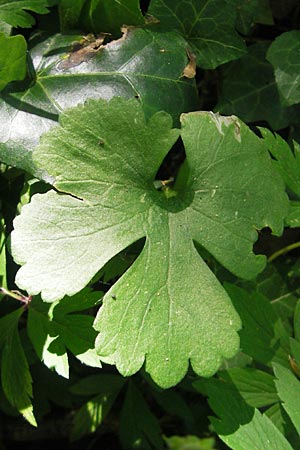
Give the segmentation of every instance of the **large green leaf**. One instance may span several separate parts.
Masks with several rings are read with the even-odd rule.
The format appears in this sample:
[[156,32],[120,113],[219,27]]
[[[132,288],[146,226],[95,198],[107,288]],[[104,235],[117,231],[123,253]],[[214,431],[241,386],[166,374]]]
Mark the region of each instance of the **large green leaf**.
[[254,449],[261,450],[265,449],[280,450],[292,450],[291,446],[284,436],[280,432],[266,415],[262,415],[258,410],[250,406],[242,397],[234,385],[229,387],[227,383],[221,380],[212,379],[205,381],[205,387],[206,393],[209,397],[209,403],[213,411],[217,414],[218,418],[210,418],[215,430],[221,439],[233,450],[245,450]]
[[265,58],[268,45],[264,43],[251,45],[248,49],[248,53],[237,61],[234,61],[225,66],[223,70],[223,82],[221,96],[215,110],[225,114],[236,114],[244,120],[248,122],[259,121],[267,121],[274,130],[286,127],[291,123],[298,121],[299,113],[299,109],[295,107],[286,107],[281,104],[280,98],[275,79],[272,65]]
[[269,0],[237,0],[237,19],[236,26],[238,31],[243,34],[247,35],[252,27],[257,23],[261,23],[269,25],[273,25],[273,19],[272,14],[270,9]]
[[0,33],[0,91],[4,89],[9,82],[17,80],[21,80],[25,77],[26,71],[26,51],[27,47],[26,42],[23,36],[19,35],[15,36],[7,37],[4,34]]
[[282,34],[273,41],[267,53],[267,60],[273,65],[276,81],[279,91],[283,98],[285,105],[292,105],[300,102],[300,73],[299,75],[300,67],[300,31],[294,30]]
[[45,14],[49,12],[47,8],[48,7],[58,2],[54,0],[0,0],[0,20],[14,27],[20,27],[27,28],[32,26],[35,22],[34,18],[26,11],[30,11],[41,14]]
[[275,233],[280,233],[288,204],[282,180],[274,170],[263,142],[235,117],[225,118],[209,113],[183,114],[181,136],[185,146],[190,172],[186,185],[176,191],[156,191],[153,181],[159,166],[179,135],[179,130],[171,129],[171,118],[164,112],[157,113],[146,123],[139,101],[115,98],[108,102],[97,100],[68,111],[61,116],[61,125],[43,136],[41,143],[34,153],[35,165],[53,175],[55,191],[33,196],[31,204],[23,206],[21,215],[15,219],[12,237],[12,251],[17,262],[23,266],[18,272],[16,280],[19,286],[32,294],[42,293],[43,300],[53,301],[81,290],[107,261],[139,238],[147,237],[143,251],[131,267],[106,295],[96,323],[96,328],[100,333],[97,345],[100,354],[105,361],[116,364],[121,374],[130,375],[140,369],[147,354],[146,369],[159,385],[166,386],[176,384],[186,373],[189,358],[196,373],[209,376],[217,370],[223,358],[233,357],[239,346],[237,332],[240,322],[227,295],[194,246],[193,239],[215,256],[221,263],[240,277],[252,278],[264,267],[265,257],[252,253],[252,244],[258,238],[255,230],[269,225]]
[[[108,99],[116,95],[128,98],[138,97],[148,118],[156,111],[164,110],[171,114],[177,123],[181,112],[193,110],[197,108],[197,93],[195,83],[182,77],[183,71],[188,62],[185,40],[173,33],[154,33],[148,30],[132,29],[124,34],[123,39],[112,42],[102,48],[94,49],[95,42],[82,44],[86,45],[77,51],[67,53],[64,49],[70,47],[72,36],[55,36],[32,49],[31,53],[36,72],[36,83],[22,92],[9,91],[4,93],[0,105],[1,122],[0,127],[0,160],[10,165],[24,169],[51,183],[51,177],[36,169],[32,161],[32,149],[37,145],[40,135],[54,125],[59,113],[66,108],[76,105],[91,97]],[[73,36],[74,41],[78,40],[78,36]]]
[[92,327],[93,317],[88,315],[73,314],[76,312],[87,309],[94,306],[99,296],[99,292],[92,293],[86,290],[71,298],[66,298],[51,306],[42,302],[39,298],[34,298],[30,305],[28,320],[28,333],[33,345],[40,360],[44,362],[47,367],[55,369],[57,373],[66,378],[69,378],[69,368],[67,350],[71,351],[81,362],[93,367],[101,367],[100,361],[94,349],[94,343],[96,334]]
[[180,32],[187,40],[197,57],[197,63],[201,68],[212,69],[224,63],[240,57],[244,54],[246,50],[244,42],[235,30],[236,11],[235,7],[236,0],[227,0],[152,0],[150,4],[149,13],[159,20],[162,27]]

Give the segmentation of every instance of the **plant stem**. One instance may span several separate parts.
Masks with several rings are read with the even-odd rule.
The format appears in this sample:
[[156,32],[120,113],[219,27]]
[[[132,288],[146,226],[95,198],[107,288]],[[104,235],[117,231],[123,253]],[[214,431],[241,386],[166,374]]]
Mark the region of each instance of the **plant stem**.
[[280,256],[288,252],[300,247],[300,242],[295,242],[297,243],[294,243],[282,248],[279,250],[275,252],[268,258],[268,262],[272,262],[273,261]]

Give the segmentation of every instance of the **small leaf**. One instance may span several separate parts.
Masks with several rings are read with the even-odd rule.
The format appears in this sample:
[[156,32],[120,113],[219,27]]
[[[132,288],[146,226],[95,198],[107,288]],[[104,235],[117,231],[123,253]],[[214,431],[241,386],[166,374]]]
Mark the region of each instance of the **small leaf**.
[[300,412],[299,408],[300,400],[300,382],[291,371],[277,363],[274,363],[273,366],[275,375],[277,379],[275,379],[275,383],[279,398],[283,401],[282,406],[286,411],[299,434],[300,434]]
[[206,387],[214,383],[218,386],[221,380],[228,391],[228,392],[232,391],[234,396],[235,391],[238,390],[239,394],[245,401],[249,405],[255,408],[264,407],[278,402],[278,398],[275,387],[274,381],[274,377],[267,373],[260,370],[249,368],[233,368],[226,371],[219,372],[219,376],[218,380],[200,380],[193,383],[197,390],[204,394],[207,394]]
[[289,106],[300,102],[300,84],[299,82],[300,78],[299,74],[300,68],[300,31],[294,30],[282,34],[273,41],[267,53],[267,60],[273,65],[276,81],[279,91],[283,98],[285,105]]
[[[266,415],[262,415],[258,410],[253,408],[246,403],[241,396],[237,388],[228,389],[228,385],[221,380],[212,379],[206,381],[205,386],[207,395],[209,396],[209,404],[218,418],[211,418],[212,425],[219,436],[231,449],[238,450],[260,449],[285,450],[293,450],[288,442]],[[197,388],[197,381],[195,384]]]
[[26,73],[26,51],[27,47],[26,42],[23,36],[19,35],[6,37],[4,34],[0,33],[0,91],[4,89],[8,83],[12,81],[21,80],[25,77]]
[[87,291],[83,291],[76,296],[64,299],[59,303],[55,304],[51,307],[35,297],[30,306],[28,318],[28,334],[39,358],[47,367],[52,368],[60,375],[66,378],[69,378],[69,368],[67,350],[71,351],[81,362],[93,367],[101,367],[100,361],[94,349],[94,343],[96,334],[92,327],[93,320],[93,316],[74,314],[75,312],[86,309],[94,305],[96,301],[99,297],[99,293],[91,293]]
[[125,399],[122,407],[120,427],[120,438],[123,449],[133,449],[150,450],[153,448],[160,450],[164,448],[160,427],[157,419],[152,413],[139,390],[131,380],[128,385]]
[[212,450],[216,449],[215,444],[215,438],[199,438],[198,436],[188,435],[183,437],[179,436],[175,436],[165,437],[164,435],[164,439],[168,446],[168,450]]
[[31,27],[35,22],[34,18],[26,11],[30,11],[41,14],[46,14],[50,11],[46,7],[51,6],[56,2],[49,0],[0,0],[0,20],[14,27],[18,27],[27,28]]
[[282,106],[274,75],[272,65],[265,59],[268,46],[264,43],[260,43],[248,46],[248,53],[239,59],[228,64],[223,69],[223,85],[221,91],[221,96],[215,110],[223,114],[235,114],[246,122],[267,121],[274,130],[284,128],[297,119],[299,115],[299,106],[288,107]]
[[295,141],[293,150],[289,147],[288,143],[277,134],[274,134],[269,130],[265,128],[259,128],[262,135],[270,152],[275,160],[275,166],[280,173],[283,178],[285,182],[287,187],[292,191],[300,198],[300,181],[299,177],[300,169],[300,146]]
[[262,295],[257,293],[249,293],[233,285],[226,284],[226,289],[229,294],[232,301],[241,318],[244,327],[240,330],[241,347],[244,352],[251,356],[257,361],[270,366],[272,361],[276,361],[289,368],[289,363],[288,356],[290,352],[289,345],[289,336],[280,318],[276,313],[268,299]]
[[186,38],[197,58],[197,65],[206,69],[213,69],[226,62],[241,57],[246,51],[245,44],[235,30],[236,9],[232,7],[231,1],[225,0],[190,0],[183,2],[180,0],[151,0],[148,12],[159,20],[162,28],[176,30]]
[[18,330],[18,321],[24,309],[20,308],[15,311],[7,315],[0,319],[0,328],[1,332],[0,339],[0,345],[3,346],[1,362],[1,378],[3,390],[11,405],[17,408],[18,410],[31,425],[37,426],[33,411],[31,400],[32,394],[32,380],[27,360],[23,349]]
[[[115,98],[110,101],[90,101],[87,105],[70,110],[61,116],[61,125],[44,136],[34,155],[36,165],[53,176],[56,190],[33,196],[30,204],[23,207],[21,215],[15,219],[12,237],[12,249],[15,259],[24,266],[18,272],[17,283],[33,295],[41,292],[45,301],[53,301],[81,290],[112,257],[141,238],[146,238],[145,246],[135,262],[106,295],[95,323],[99,335],[96,347],[102,360],[115,365],[123,375],[128,376],[139,370],[146,359],[146,369],[160,386],[169,387],[180,381],[187,371],[189,359],[196,373],[206,376],[213,375],[223,360],[237,353],[239,345],[237,331],[241,324],[225,291],[196,250],[194,240],[216,257],[221,263],[238,276],[251,278],[264,268],[265,258],[252,252],[252,246],[257,237],[256,230],[269,225],[275,233],[280,233],[287,206],[287,201],[282,180],[274,170],[263,142],[235,117],[226,118],[210,113],[192,113],[183,115],[181,135],[185,146],[190,172],[187,184],[168,198],[154,187],[153,182],[159,166],[179,135],[179,130],[171,128],[171,117],[161,111],[146,122],[140,102]],[[269,208],[276,203],[276,209]],[[99,146],[100,139],[105,143]]]
[[268,25],[273,25],[273,19],[272,14],[268,0],[238,0],[237,5],[237,21],[236,23],[237,29],[241,34],[247,35],[255,23],[260,23]]
[[77,383],[71,387],[71,392],[82,395],[97,395],[81,406],[81,408],[75,413],[71,435],[71,440],[77,440],[86,434],[93,433],[101,424],[109,412],[118,394],[124,383],[124,379],[118,376],[112,375],[96,375],[81,379],[78,383]]

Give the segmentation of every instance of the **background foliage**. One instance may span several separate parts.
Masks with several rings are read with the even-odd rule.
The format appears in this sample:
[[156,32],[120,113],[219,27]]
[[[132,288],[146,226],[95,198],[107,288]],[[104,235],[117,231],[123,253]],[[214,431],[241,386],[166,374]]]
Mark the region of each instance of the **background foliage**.
[[[123,0],[0,0],[0,285],[0,346],[1,368],[0,407],[0,449],[27,448],[56,440],[56,448],[191,449],[299,449],[300,355],[299,244],[300,203],[299,128],[300,7],[297,0]],[[172,300],[176,306],[174,314],[163,306]],[[239,117],[226,119],[201,110]]]

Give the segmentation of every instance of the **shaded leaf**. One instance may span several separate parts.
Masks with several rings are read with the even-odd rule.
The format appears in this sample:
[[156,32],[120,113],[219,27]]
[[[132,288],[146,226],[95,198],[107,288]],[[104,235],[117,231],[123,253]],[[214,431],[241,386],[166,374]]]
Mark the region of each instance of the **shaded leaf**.
[[4,34],[0,33],[0,91],[4,89],[9,82],[17,80],[21,80],[25,77],[26,71],[26,51],[27,47],[26,42],[23,36],[19,35],[15,36],[7,37]]
[[248,34],[251,29],[255,23],[260,23],[269,25],[273,25],[273,19],[272,14],[268,0],[238,0],[237,5],[237,19],[236,26],[238,31],[244,35]]
[[123,449],[134,449],[149,450],[153,449],[162,450],[164,447],[161,435],[162,433],[158,421],[149,408],[141,393],[132,381],[128,383],[128,386],[125,399],[122,406],[120,428],[120,438]]
[[248,47],[248,53],[237,61],[232,62],[225,66],[223,70],[223,82],[221,96],[215,110],[225,114],[235,114],[243,120],[247,122],[260,121],[267,121],[274,130],[286,127],[294,121],[296,122],[300,111],[295,107],[286,107],[282,106],[273,71],[272,65],[266,61],[265,57],[268,46],[264,43],[259,43]]
[[2,346],[1,369],[1,378],[3,390],[11,405],[17,408],[18,410],[31,425],[36,426],[36,421],[34,415],[31,401],[32,393],[32,380],[27,360],[24,353],[18,330],[18,325],[19,319],[24,310],[22,307],[7,315],[0,319],[0,345]]
[[[18,285],[34,295],[40,292],[46,301],[53,301],[81,290],[106,262],[134,242],[146,236],[146,242],[142,252],[132,266],[105,296],[95,326],[100,333],[96,345],[103,361],[114,364],[123,375],[128,376],[140,369],[147,354],[146,369],[158,384],[165,387],[175,385],[187,372],[189,358],[196,373],[209,376],[217,370],[223,358],[233,357],[239,346],[237,332],[240,322],[223,288],[195,249],[193,240],[197,241],[231,271],[245,278],[253,277],[264,267],[265,257],[252,253],[252,246],[257,237],[256,229],[269,225],[280,234],[287,204],[281,179],[272,169],[271,161],[262,141],[235,117],[225,118],[208,113],[191,113],[182,116],[182,136],[190,168],[190,176],[185,187],[170,197],[155,189],[153,183],[158,167],[179,135],[179,130],[171,129],[171,117],[162,112],[156,114],[146,123],[140,103],[116,98],[108,102],[91,100],[86,106],[70,110],[61,116],[61,125],[44,136],[35,154],[35,164],[55,177],[55,191],[33,196],[31,204],[23,206],[21,215],[15,220],[12,238],[12,249],[15,259],[23,265],[17,276]],[[276,212],[269,208],[275,201],[277,206]]]
[[32,26],[35,22],[34,18],[26,11],[30,11],[41,14],[47,14],[49,11],[47,7],[55,4],[56,2],[52,0],[0,0],[0,20],[14,27],[20,27],[27,28]]
[[124,383],[124,379],[115,375],[104,375],[106,374],[87,377],[82,379],[71,388],[71,392],[82,395],[97,395],[81,406],[74,416],[73,425],[71,433],[71,439],[76,440],[87,434],[95,432],[109,412],[118,394]]
[[176,30],[186,38],[197,58],[197,65],[203,68],[212,69],[224,63],[242,56],[246,52],[245,44],[235,30],[236,10],[233,6],[231,0],[188,0],[184,1],[178,0],[152,0],[149,9],[149,13],[156,17],[160,22],[161,26],[168,29]]
[[262,295],[257,293],[249,293],[233,285],[226,284],[226,289],[235,307],[241,318],[244,327],[240,330],[241,347],[244,352],[251,356],[257,361],[270,366],[272,361],[276,361],[289,368],[289,362],[288,358],[289,352],[289,337],[283,324],[280,318],[276,313],[268,299]]
[[[5,91],[0,102],[0,112],[2,119],[0,125],[0,159],[7,164],[24,169],[49,183],[53,183],[53,178],[37,169],[32,160],[32,151],[39,141],[40,135],[54,125],[59,113],[66,108],[82,103],[89,97],[108,99],[116,95],[131,98],[138,97],[148,118],[158,110],[164,110],[171,114],[177,123],[181,112],[197,109],[197,93],[195,83],[182,77],[182,73],[188,61],[185,40],[173,33],[154,33],[148,30],[134,29],[127,31],[121,39],[110,43],[103,47],[92,49],[92,43],[78,42],[78,34],[73,37],[56,35],[36,46],[30,52],[36,72],[36,81],[31,87],[25,86],[23,92]],[[77,41],[77,50],[70,51],[70,43]],[[83,51],[78,55],[78,44]]]
[[260,370],[249,368],[233,368],[219,373],[219,378],[214,380],[200,380],[193,383],[197,390],[206,395],[207,393],[206,387],[214,383],[218,386],[221,380],[224,384],[224,388],[229,393],[231,390],[234,396],[236,390],[238,391],[240,396],[244,399],[247,404],[255,408],[264,407],[278,402],[278,398],[274,382],[274,376]]
[[91,293],[87,291],[83,291],[76,296],[63,299],[59,304],[55,304],[51,307],[35,297],[30,306],[28,318],[28,334],[39,358],[47,367],[55,369],[57,373],[66,378],[69,378],[69,368],[67,350],[71,351],[81,362],[93,367],[101,367],[100,361],[94,350],[94,343],[96,334],[92,327],[93,320],[93,316],[74,314],[74,313],[88,308],[95,305],[100,293]]
[[226,384],[220,380],[212,379],[206,381],[206,392],[209,398],[209,403],[212,409],[219,418],[210,418],[215,430],[221,439],[231,448],[235,450],[247,450],[255,448],[259,449],[286,450],[293,450],[288,442],[266,415],[262,415],[258,410],[253,408],[245,402],[236,388],[232,389],[228,389]]
[[300,412],[299,408],[300,400],[300,382],[291,371],[277,363],[273,364],[274,373],[276,377],[275,382],[279,398],[281,399],[283,408],[285,409],[296,429],[299,435],[300,433]]
[[273,65],[277,86],[280,93],[284,100],[284,104],[289,106],[300,102],[300,77],[299,73],[300,69],[300,31],[294,30],[282,34],[273,41],[267,53],[267,60]]

